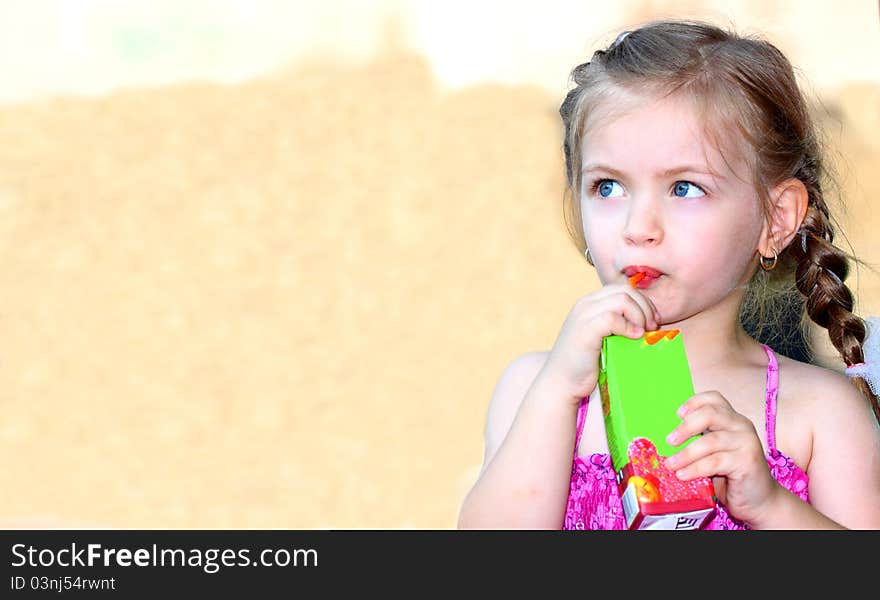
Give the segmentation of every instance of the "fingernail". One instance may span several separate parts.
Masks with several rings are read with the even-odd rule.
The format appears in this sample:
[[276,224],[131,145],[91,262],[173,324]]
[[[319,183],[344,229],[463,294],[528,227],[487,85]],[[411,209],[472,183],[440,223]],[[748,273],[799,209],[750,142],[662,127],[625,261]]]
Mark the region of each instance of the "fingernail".
[[676,455],[675,455],[668,457],[665,462],[666,462],[666,467],[671,468],[669,469],[674,469],[675,467],[678,463]]
[[681,405],[677,410],[676,413],[681,419],[685,414],[686,410],[685,405]]
[[676,445],[677,439],[677,435],[673,432],[669,434],[668,434],[666,438],[666,442],[671,445]]

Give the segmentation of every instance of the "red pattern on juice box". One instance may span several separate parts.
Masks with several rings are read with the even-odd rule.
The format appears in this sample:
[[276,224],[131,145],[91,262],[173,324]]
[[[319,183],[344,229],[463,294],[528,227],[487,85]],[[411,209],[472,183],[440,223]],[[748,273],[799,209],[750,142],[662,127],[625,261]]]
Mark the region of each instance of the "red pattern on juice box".
[[634,474],[644,479],[650,478],[651,482],[658,481],[660,501],[669,503],[692,500],[711,500],[714,495],[711,480],[707,477],[701,477],[686,481],[679,479],[674,472],[666,466],[666,457],[659,456],[655,445],[649,439],[642,437],[636,437],[628,447],[628,457]]

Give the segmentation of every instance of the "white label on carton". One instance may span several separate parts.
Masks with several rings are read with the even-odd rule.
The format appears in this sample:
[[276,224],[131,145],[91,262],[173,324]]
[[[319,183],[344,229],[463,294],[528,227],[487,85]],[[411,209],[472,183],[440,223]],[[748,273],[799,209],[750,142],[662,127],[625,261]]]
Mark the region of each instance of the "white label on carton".
[[638,501],[636,497],[635,485],[633,481],[630,481],[621,497],[627,528],[631,528],[634,521],[639,512]]
[[691,530],[699,528],[707,516],[713,509],[709,508],[695,511],[683,513],[676,513],[665,515],[645,515],[638,529],[669,530]]
[[[715,509],[709,508],[689,512],[660,515],[645,515],[637,528],[641,530],[645,529],[666,530],[690,530],[697,529],[702,525],[707,515]],[[621,497],[627,529],[632,528],[633,523],[639,514],[639,506],[635,484],[631,479]]]

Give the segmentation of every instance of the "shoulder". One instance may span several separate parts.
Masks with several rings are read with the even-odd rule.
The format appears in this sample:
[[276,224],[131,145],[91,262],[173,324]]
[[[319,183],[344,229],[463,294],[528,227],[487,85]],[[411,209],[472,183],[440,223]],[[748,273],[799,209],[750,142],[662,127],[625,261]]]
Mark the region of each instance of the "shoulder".
[[837,370],[824,366],[805,363],[778,355],[780,388],[785,387],[789,398],[801,412],[810,416],[813,422],[819,424],[838,421],[846,421],[863,416],[871,411],[869,402],[853,384],[845,374]]
[[486,454],[487,463],[506,435],[515,417],[523,398],[547,360],[549,352],[535,351],[521,354],[509,362],[501,374],[495,385],[487,413],[485,430]]
[[537,374],[546,362],[549,352],[538,351],[522,353],[517,356],[507,365],[496,383],[495,394],[493,394],[493,400],[498,391],[502,392],[521,389],[521,387],[523,392],[531,384]]
[[831,368],[780,358],[780,385],[787,381],[794,399],[789,416],[802,421],[809,428],[811,444],[807,470],[810,482],[810,502],[820,511],[847,527],[880,527],[880,515],[874,503],[880,491],[880,430],[869,401],[844,373]]
[[528,389],[532,384],[547,360],[548,352],[527,352],[516,357],[508,364],[500,376],[494,388],[489,407],[489,414],[487,420],[487,435],[490,426],[508,424],[512,419]]

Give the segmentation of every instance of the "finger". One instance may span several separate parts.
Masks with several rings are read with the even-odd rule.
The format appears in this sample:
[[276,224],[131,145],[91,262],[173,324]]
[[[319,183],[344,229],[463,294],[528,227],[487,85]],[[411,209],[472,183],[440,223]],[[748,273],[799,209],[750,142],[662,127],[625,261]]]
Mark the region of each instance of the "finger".
[[627,285],[621,287],[620,291],[626,294],[635,300],[646,314],[650,322],[650,329],[654,330],[659,327],[660,317],[659,312],[652,300],[638,290]]
[[587,314],[595,315],[606,311],[618,312],[624,316],[630,321],[648,331],[653,330],[656,326],[656,322],[651,311],[650,306],[640,302],[634,296],[625,292],[620,292],[606,297],[592,304]]
[[686,481],[700,477],[724,476],[729,470],[726,465],[730,462],[728,453],[715,453],[708,456],[703,457],[687,466],[679,469],[675,471],[676,476],[681,480]]
[[687,480],[702,477],[727,476],[734,472],[738,462],[742,462],[739,452],[742,436],[727,432],[713,432],[698,439],[681,451],[667,458],[666,463],[667,468],[674,471],[678,479]]
[[655,322],[653,329],[658,329],[661,321],[661,317],[659,311],[653,301],[637,289],[635,288],[625,288],[626,293],[631,295],[641,304],[646,305]]
[[650,305],[652,309],[655,322],[655,329],[659,329],[659,328],[662,323],[662,318],[656,306],[653,301],[649,298],[640,294]]
[[627,318],[618,312],[607,311],[594,317],[594,321],[598,321],[600,325],[599,330],[601,335],[599,343],[601,345],[601,339],[608,335],[619,335],[635,339],[637,339],[644,335],[645,330],[643,326]]
[[723,395],[716,391],[712,390],[708,391],[702,392],[693,395],[677,409],[676,414],[681,418],[690,413],[702,407],[709,405],[713,405],[722,407],[726,407],[732,410],[729,403]]
[[620,308],[612,307],[594,314],[579,316],[575,324],[575,330],[577,337],[581,339],[580,345],[590,352],[601,352],[604,338],[611,335],[618,335],[634,339],[638,339],[642,337],[645,331],[644,326],[637,321],[637,317],[630,307],[629,313],[633,315],[633,319],[628,319]]
[[740,434],[755,431],[752,423],[745,417],[727,407],[714,405],[706,405],[687,414],[682,421],[667,437],[668,443],[675,446],[681,445],[693,437],[703,435],[708,433],[726,431]]
[[644,335],[645,329],[637,320],[640,313],[633,312],[633,308],[628,308],[629,314],[633,315],[632,320],[626,317],[622,309],[613,306],[603,311],[589,315],[579,315],[575,327],[581,346],[592,353],[601,351],[604,338],[610,335],[618,335],[634,339],[639,339]]
[[627,284],[608,284],[601,289],[596,298],[600,298],[611,297],[621,293],[625,294],[634,300],[641,308],[649,322],[649,331],[659,327],[659,312],[652,301],[638,290],[633,288]]
[[669,444],[675,446],[681,445],[689,439],[705,432],[722,430],[729,427],[728,421],[718,408],[711,405],[701,407],[686,414],[679,425],[670,432],[666,439]]
[[712,454],[738,451],[737,439],[741,438],[736,434],[724,431],[719,431],[703,435],[681,450],[666,458],[666,466],[673,471],[686,468],[694,463]]

